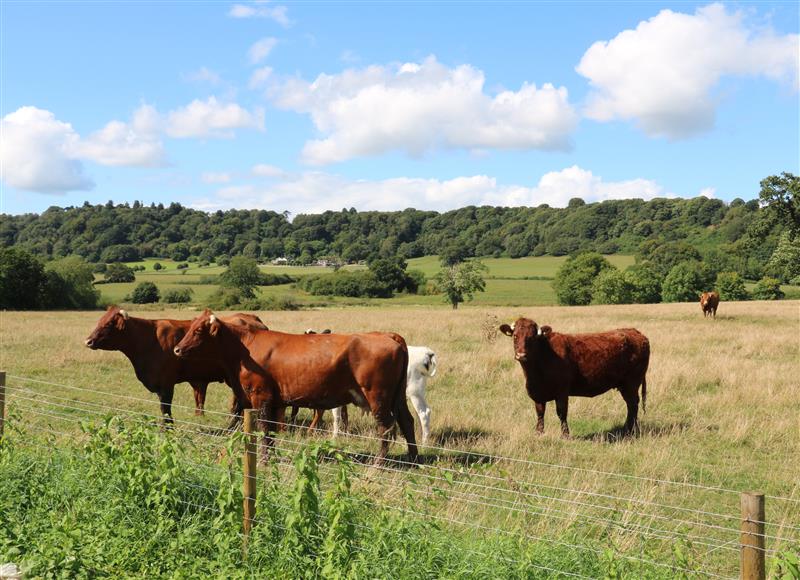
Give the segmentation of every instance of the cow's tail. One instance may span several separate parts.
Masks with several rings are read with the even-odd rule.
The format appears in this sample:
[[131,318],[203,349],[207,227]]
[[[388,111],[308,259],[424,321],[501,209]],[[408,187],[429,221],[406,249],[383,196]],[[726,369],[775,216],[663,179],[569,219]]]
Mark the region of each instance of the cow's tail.
[[643,374],[642,373],[641,389],[642,409],[643,413],[646,413],[647,387],[646,375],[649,367],[650,348],[650,344],[648,339],[644,336],[644,348],[645,364]]
[[647,387],[646,375],[642,378],[641,389],[642,409],[643,413],[646,413],[647,388]]

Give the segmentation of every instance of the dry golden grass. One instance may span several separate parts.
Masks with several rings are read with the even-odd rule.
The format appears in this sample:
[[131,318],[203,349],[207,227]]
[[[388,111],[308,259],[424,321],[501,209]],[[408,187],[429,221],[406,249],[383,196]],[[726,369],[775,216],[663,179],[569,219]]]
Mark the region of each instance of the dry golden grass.
[[[704,319],[697,304],[675,304],[587,307],[377,309],[328,309],[315,311],[258,313],[271,328],[292,332],[330,327],[337,332],[389,330],[401,333],[411,345],[428,345],[437,352],[440,370],[427,389],[432,411],[433,445],[531,461],[535,463],[500,460],[477,464],[475,457],[433,449],[427,452],[431,464],[473,475],[455,475],[455,483],[445,482],[442,472],[423,467],[414,486],[422,490],[440,487],[450,490],[450,500],[436,504],[441,515],[498,527],[513,527],[535,536],[559,531],[602,538],[622,550],[641,550],[640,530],[688,533],[697,554],[710,551],[701,542],[736,540],[737,534],[702,526],[705,522],[738,530],[738,495],[639,479],[649,478],[721,487],[738,491],[757,490],[796,501],[767,500],[768,532],[799,544],[800,506],[800,301],[722,303],[716,320]],[[642,435],[621,442],[613,437],[625,416],[625,404],[615,391],[593,399],[571,398],[569,418],[573,439],[562,440],[553,404],[548,407],[545,436],[534,435],[535,414],[507,336],[488,341],[485,323],[488,315],[508,322],[523,314],[560,332],[587,332],[634,326],[650,338],[652,351],[648,382],[647,414],[640,415]],[[101,313],[97,312],[3,313],[0,367],[10,374],[155,400],[137,381],[127,360],[121,353],[91,351],[82,345]],[[75,424],[36,415],[37,403],[23,400],[16,387],[155,414],[158,406],[9,379],[11,405],[30,425],[49,421],[55,430],[75,429]],[[194,421],[191,388],[181,384],[176,394],[175,418]],[[398,484],[408,474],[372,473],[362,485],[394,494],[385,484]],[[210,386],[207,408],[221,412],[227,408],[228,389],[220,385]],[[736,565],[736,555],[717,550],[706,556],[722,571]],[[373,434],[371,418],[351,412],[356,433]],[[192,311],[150,312],[143,316],[190,318]],[[225,418],[207,414],[199,423],[221,425]],[[374,452],[375,442],[340,441]],[[731,520],[694,513],[691,509],[732,515]],[[767,547],[785,549],[793,544],[771,539]],[[58,410],[79,419],[81,411]],[[630,504],[603,496],[633,498]],[[647,502],[684,508],[677,510],[654,506]],[[287,441],[296,443],[304,438],[294,433]],[[594,471],[548,467],[545,463]],[[632,477],[617,477],[599,472],[624,474]],[[506,489],[524,492],[513,497]]]

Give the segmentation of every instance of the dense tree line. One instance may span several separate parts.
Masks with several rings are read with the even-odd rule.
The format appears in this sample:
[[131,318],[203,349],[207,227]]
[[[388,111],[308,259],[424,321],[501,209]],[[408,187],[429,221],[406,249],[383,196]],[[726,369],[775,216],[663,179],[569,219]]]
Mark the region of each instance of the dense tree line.
[[223,261],[237,255],[266,260],[286,255],[302,264],[333,255],[345,263],[398,256],[405,258],[441,254],[452,264],[474,256],[511,256],[565,255],[583,251],[635,253],[644,241],[681,241],[703,252],[717,248],[724,255],[738,261],[737,272],[764,267],[778,244],[781,228],[768,231],[760,244],[748,246],[742,241],[761,211],[758,200],[726,202],[701,196],[693,199],[618,200],[587,204],[575,199],[567,208],[535,207],[467,207],[443,213],[410,209],[394,212],[358,212],[353,209],[310,215],[297,215],[291,222],[286,214],[260,210],[235,210],[206,213],[173,203],[169,205],[111,204],[63,208],[52,207],[40,215],[0,216],[0,247],[16,246],[48,260],[77,254],[90,263],[132,261],[145,257],[161,257],[181,261]]

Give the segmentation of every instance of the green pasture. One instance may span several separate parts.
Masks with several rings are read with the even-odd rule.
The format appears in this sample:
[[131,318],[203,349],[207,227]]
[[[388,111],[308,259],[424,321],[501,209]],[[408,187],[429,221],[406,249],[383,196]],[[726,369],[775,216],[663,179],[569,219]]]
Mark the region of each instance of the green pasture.
[[[560,267],[569,258],[565,256],[540,256],[542,257],[504,258],[482,258],[481,260],[489,269],[488,278],[522,279],[528,277],[553,278]],[[422,271],[429,277],[433,276],[440,270],[441,266],[438,256],[426,256],[408,260],[408,269],[416,269]],[[614,266],[620,269],[624,269],[633,264],[635,259],[632,255],[615,255],[605,256]]]

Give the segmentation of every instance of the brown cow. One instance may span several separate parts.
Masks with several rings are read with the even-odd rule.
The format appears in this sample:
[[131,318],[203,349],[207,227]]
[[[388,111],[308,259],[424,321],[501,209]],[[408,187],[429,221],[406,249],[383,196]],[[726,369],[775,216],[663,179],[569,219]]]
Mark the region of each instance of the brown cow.
[[715,318],[720,299],[718,292],[714,291],[709,292],[703,292],[700,297],[700,303],[704,316],[704,318],[710,315]]
[[[196,406],[195,415],[202,415],[208,382],[222,382],[226,379],[223,367],[216,362],[201,359],[188,361],[177,358],[173,352],[175,346],[189,329],[192,320],[147,319],[131,317],[127,312],[116,306],[110,306],[84,343],[88,348],[123,352],[131,362],[138,379],[149,391],[158,395],[165,423],[172,423],[171,408],[175,383],[189,382],[194,390]],[[236,424],[243,408],[250,406],[237,384],[229,384],[235,394],[230,410],[234,416],[231,421],[231,426]],[[256,315],[239,313],[226,318],[230,323],[261,329],[267,328]]]
[[253,408],[258,409],[260,424],[264,432],[264,455],[273,441],[267,428],[271,422],[278,431],[284,424],[286,406],[293,405],[316,409],[329,409],[352,403],[370,411],[376,419],[382,441],[377,460],[384,458],[388,450],[390,432],[397,421],[407,442],[410,461],[416,460],[417,455],[413,419],[406,404],[405,389],[408,355],[406,344],[402,337],[392,333],[299,335],[234,326],[219,319],[207,309],[192,322],[190,329],[173,351],[180,357],[191,356],[217,360],[225,366],[228,380],[238,380],[248,396]]
[[515,357],[520,363],[525,376],[528,395],[534,401],[538,418],[536,431],[541,434],[544,429],[544,418],[546,403],[555,400],[557,413],[561,421],[562,436],[569,437],[567,418],[569,396],[594,397],[614,388],[619,390],[627,404],[628,412],[624,430],[626,435],[638,428],[639,385],[642,387],[642,406],[644,410],[646,401],[646,373],[648,368],[650,351],[648,338],[635,329],[619,329],[607,332],[587,334],[557,334],[548,326],[538,327],[534,321],[520,317],[512,326],[506,324],[500,325],[500,331],[513,338]]

